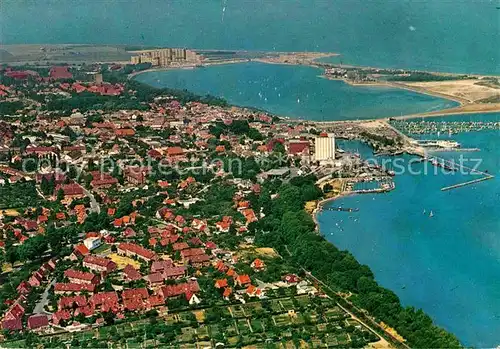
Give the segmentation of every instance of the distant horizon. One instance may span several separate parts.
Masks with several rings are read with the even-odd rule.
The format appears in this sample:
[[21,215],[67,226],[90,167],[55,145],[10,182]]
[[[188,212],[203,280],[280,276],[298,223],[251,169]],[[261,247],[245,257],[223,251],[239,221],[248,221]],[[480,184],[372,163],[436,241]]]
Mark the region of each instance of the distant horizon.
[[408,2],[380,1],[367,2],[343,0],[310,2],[301,0],[282,6],[280,1],[232,2],[163,1],[153,0],[146,2],[109,0],[104,2],[74,1],[52,1],[4,0],[0,17],[0,42],[4,44],[58,44],[76,42],[82,44],[132,45],[210,49],[295,52],[300,51],[341,53],[345,64],[391,68],[395,67],[446,72],[486,74],[500,74],[500,54],[492,42],[500,42],[500,31],[498,25],[498,11],[492,3],[470,1],[457,4],[435,0]]

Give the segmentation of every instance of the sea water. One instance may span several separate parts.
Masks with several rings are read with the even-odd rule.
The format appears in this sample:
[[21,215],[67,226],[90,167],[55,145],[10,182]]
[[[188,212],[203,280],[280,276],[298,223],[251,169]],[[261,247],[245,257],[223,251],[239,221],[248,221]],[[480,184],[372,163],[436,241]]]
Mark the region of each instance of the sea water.
[[297,0],[291,1],[263,0],[245,1],[223,0],[218,1],[174,0],[123,1],[119,0],[94,1],[82,0],[3,0],[0,15],[0,44],[82,43],[97,44],[154,45],[168,47],[185,47],[211,49],[232,49],[278,51],[315,51],[340,53],[344,63],[383,67],[412,68],[453,72],[500,74],[500,51],[497,46],[500,41],[500,12],[497,1],[389,0],[362,1],[358,0]]
[[[449,191],[440,191],[442,187],[462,182],[477,176],[473,175],[435,173],[429,163],[413,164],[413,172],[418,172],[428,165],[428,174],[411,174],[406,172],[395,177],[396,190],[383,194],[366,194],[347,197],[330,203],[330,205],[360,208],[358,212],[349,213],[324,211],[318,218],[322,234],[339,248],[349,250],[360,262],[369,266],[380,284],[394,291],[405,305],[421,308],[439,325],[452,332],[466,345],[478,347],[494,347],[500,344],[500,211],[500,163],[498,141],[500,134],[499,129],[451,135],[451,138],[461,143],[463,147],[480,148],[479,152],[462,153],[458,152],[441,154],[441,156],[454,159],[458,162],[463,155],[463,164],[472,165],[480,161],[479,170],[486,170],[497,177],[483,182]],[[475,114],[443,117],[439,120],[481,120],[485,121],[500,120],[500,114]],[[340,145],[349,151],[358,152],[365,158],[373,158],[370,148],[364,144],[344,142]],[[402,159],[407,164],[413,157],[405,155],[391,160]],[[435,134],[426,138],[437,138]],[[380,163],[384,158],[377,158]]]
[[321,77],[322,70],[312,67],[270,64],[251,62],[246,63],[219,65],[202,68],[147,72],[136,76],[136,80],[158,87],[166,87],[189,90],[201,95],[210,94],[224,98],[229,102],[236,105],[257,107],[279,115],[312,120],[345,120],[378,118],[432,111],[458,106],[457,102],[400,89],[377,86],[353,86],[339,80],[329,80]]

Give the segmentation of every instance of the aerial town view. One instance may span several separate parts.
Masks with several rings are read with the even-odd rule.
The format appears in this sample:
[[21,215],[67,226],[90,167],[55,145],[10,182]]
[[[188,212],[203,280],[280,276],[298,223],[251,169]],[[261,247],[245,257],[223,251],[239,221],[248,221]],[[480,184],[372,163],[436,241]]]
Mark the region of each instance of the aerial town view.
[[500,95],[500,8],[495,1],[444,2],[440,0],[363,2],[354,0],[234,1],[4,0],[0,6],[0,348],[301,348],[494,348],[500,345],[500,190],[499,175]]

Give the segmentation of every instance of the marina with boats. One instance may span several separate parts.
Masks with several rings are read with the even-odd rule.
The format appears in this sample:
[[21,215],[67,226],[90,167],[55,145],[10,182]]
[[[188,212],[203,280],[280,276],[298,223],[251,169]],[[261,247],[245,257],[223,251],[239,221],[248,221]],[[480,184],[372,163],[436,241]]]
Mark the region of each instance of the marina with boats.
[[466,132],[476,132],[486,130],[500,130],[500,121],[480,121],[476,120],[466,121],[432,121],[428,119],[422,120],[411,119],[407,120],[401,120],[391,119],[390,124],[406,134],[422,135],[423,134],[436,134],[437,136],[446,135],[450,136],[454,134]]

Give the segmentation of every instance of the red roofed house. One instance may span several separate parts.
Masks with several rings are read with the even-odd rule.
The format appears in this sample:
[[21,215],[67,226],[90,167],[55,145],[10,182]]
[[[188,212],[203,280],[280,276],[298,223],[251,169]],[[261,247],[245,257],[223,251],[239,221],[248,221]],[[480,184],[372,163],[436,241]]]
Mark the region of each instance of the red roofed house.
[[185,249],[181,251],[181,255],[184,260],[187,261],[188,258],[193,256],[206,254],[202,248],[188,248],[190,249]]
[[169,147],[167,150],[167,155],[170,157],[182,156],[184,153],[183,149],[181,147],[175,146],[177,147]]
[[208,249],[216,249],[217,247],[217,246],[214,242],[210,241],[208,241],[205,243],[205,247]]
[[119,301],[117,293],[113,291],[109,292],[103,292],[97,293],[91,296],[89,300],[89,304],[96,309],[102,312],[111,312],[115,313],[119,311],[120,306],[119,305]]
[[153,261],[153,262],[151,266],[151,272],[154,273],[161,273],[166,269],[170,268],[173,266],[173,262],[170,260],[160,260],[156,261]]
[[4,317],[5,320],[11,320],[19,318],[22,318],[25,312],[25,308],[18,303],[13,304],[11,307],[6,313]]
[[189,245],[185,242],[184,242],[173,243],[172,247],[174,251],[181,251],[189,248]]
[[220,280],[216,280],[215,285],[214,284],[215,288],[221,289],[219,288],[224,288],[228,286],[227,279],[218,279]]
[[55,325],[60,325],[61,323],[61,321],[66,321],[70,319],[71,319],[71,313],[67,310],[61,310],[52,314],[52,323]]
[[144,309],[147,305],[147,302],[145,302],[149,296],[148,292],[146,288],[141,288],[137,289],[128,289],[123,291],[122,294],[123,304],[126,309],[131,311]]
[[141,279],[142,277],[141,275],[132,265],[128,264],[123,270],[124,275],[126,280],[131,281],[133,281]]
[[37,329],[43,328],[48,326],[48,317],[44,314],[36,314],[29,317],[27,322],[28,326],[28,328],[32,330]]
[[246,209],[242,210],[242,213],[245,217],[247,221],[247,224],[254,222],[258,220],[253,210],[254,209]]
[[165,298],[180,296],[180,295],[188,293],[196,293],[200,291],[200,289],[197,281],[189,281],[186,283],[174,285],[168,285],[164,286],[161,290]]
[[196,268],[200,268],[205,266],[209,266],[211,264],[210,261],[210,256],[209,256],[204,253],[199,255],[190,256],[186,258],[189,263],[194,267]]
[[57,80],[58,79],[70,79],[73,77],[72,73],[68,71],[68,67],[66,66],[52,66],[49,72],[49,76],[53,79]]
[[232,289],[229,287],[228,287],[224,289],[223,295],[224,299],[228,300],[230,295],[232,294]]
[[308,155],[309,153],[309,148],[310,146],[309,141],[303,140],[291,140],[288,145],[288,153],[291,155],[299,155],[297,154],[304,155]]
[[92,273],[84,272],[72,269],[69,269],[64,272],[64,276],[68,278],[69,279],[71,283],[82,284],[95,284],[93,285],[99,284],[100,280],[99,276]]
[[130,166],[126,168],[124,172],[124,176],[127,182],[137,185],[141,185],[145,183],[148,175],[150,172],[150,168],[133,166]]
[[110,188],[118,183],[118,180],[115,178],[111,177],[109,178],[95,179],[90,182],[92,183],[90,183],[93,189]]
[[235,281],[237,285],[241,286],[245,286],[251,284],[251,280],[249,276],[245,274],[246,275],[239,275],[237,276]]
[[82,258],[90,253],[89,249],[83,244],[80,244],[76,245],[71,256],[70,256],[73,260],[75,259]]
[[287,282],[288,283],[297,283],[301,280],[300,279],[297,275],[293,274],[288,274],[283,277],[283,281]]
[[89,284],[67,283],[56,283],[54,287],[54,292],[57,294],[71,293],[88,292],[93,293],[95,290],[95,285],[93,284]]
[[16,289],[18,293],[19,294],[23,294],[25,295],[30,293],[31,286],[28,282],[24,281],[20,283]]
[[84,196],[84,191],[82,187],[78,184],[76,183],[73,183],[69,184],[63,184],[55,186],[54,194],[56,197],[59,191],[59,190],[63,190],[66,199],[71,198],[83,198]]
[[217,222],[216,225],[217,229],[221,232],[229,232],[231,224],[232,223],[221,221],[219,222]]
[[123,234],[125,238],[131,238],[136,236],[136,232],[131,228],[129,227],[124,230]]
[[178,279],[184,277],[186,273],[186,268],[182,266],[175,266],[168,268],[164,269],[163,273],[162,274],[164,279]]
[[185,218],[183,216],[179,215],[178,214],[175,218],[175,222],[180,226],[183,226],[186,222]]
[[123,254],[129,256],[137,256],[137,257],[149,262],[149,261],[154,260],[157,258],[156,253],[143,247],[133,243],[123,243],[123,242],[118,245],[118,252],[119,254]]
[[31,276],[28,282],[32,287],[37,287],[41,285],[43,281],[44,276],[38,271],[35,271]]
[[147,276],[148,281],[150,285],[150,287],[158,286],[163,284],[163,279],[164,281],[163,275],[160,273],[152,273]]
[[13,319],[4,319],[2,322],[2,327],[4,330],[13,331],[23,330],[22,319],[20,318],[15,318]]
[[87,300],[85,296],[79,295],[75,295],[77,296],[64,296],[59,299],[58,304],[58,310],[69,309],[76,307],[82,307],[86,305],[87,305]]
[[251,263],[251,267],[256,270],[260,270],[264,268],[265,266],[264,262],[261,260],[257,258]]
[[196,219],[196,218],[192,220],[191,226],[192,228],[198,230],[205,230],[207,226],[207,223],[202,220]]
[[155,307],[160,306],[165,304],[165,300],[162,294],[157,294],[153,295],[148,298],[148,302],[151,307]]
[[135,131],[133,129],[127,128],[123,128],[125,129],[119,129],[115,130],[115,135],[121,137],[131,137],[135,135]]
[[96,271],[109,273],[116,269],[117,266],[116,263],[107,258],[100,257],[91,255],[87,255],[84,259],[83,262],[83,266]]

